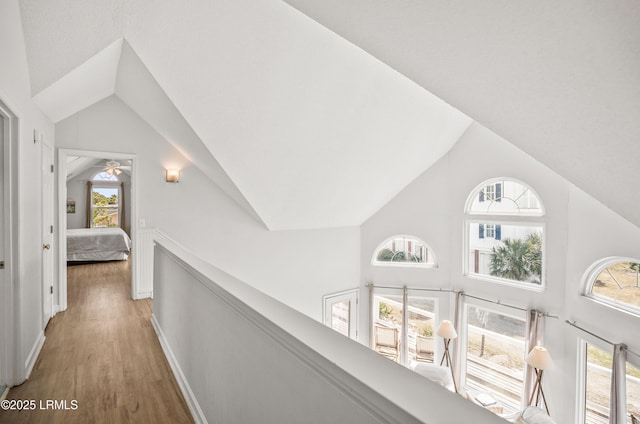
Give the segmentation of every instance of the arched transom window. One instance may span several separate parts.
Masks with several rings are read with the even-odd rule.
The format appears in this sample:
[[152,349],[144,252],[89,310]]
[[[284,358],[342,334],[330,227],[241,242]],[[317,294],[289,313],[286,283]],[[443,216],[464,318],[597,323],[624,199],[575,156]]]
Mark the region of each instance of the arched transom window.
[[629,311],[640,315],[640,260],[635,260],[627,258],[608,258],[597,263],[592,266],[592,271],[588,273],[586,291],[586,295],[611,306]]
[[482,183],[472,191],[467,200],[465,210],[466,229],[465,268],[465,275],[485,280],[535,289],[542,289],[544,282],[544,208],[537,194],[527,185],[517,180],[506,178],[495,178]]
[[400,235],[389,238],[377,247],[372,258],[372,264],[384,266],[405,266],[436,267],[435,255],[425,242],[415,237]]

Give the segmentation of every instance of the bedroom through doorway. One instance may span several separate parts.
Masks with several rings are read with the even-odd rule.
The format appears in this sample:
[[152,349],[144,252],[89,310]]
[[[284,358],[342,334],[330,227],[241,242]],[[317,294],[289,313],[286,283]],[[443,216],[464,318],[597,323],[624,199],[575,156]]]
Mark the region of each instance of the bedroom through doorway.
[[[72,304],[69,298],[78,294],[67,284],[78,284],[78,276],[82,275],[82,284],[91,284],[91,280],[104,281],[106,276],[110,276],[118,290],[125,290],[129,298],[134,298],[135,288],[135,256],[132,229],[135,222],[135,209],[134,156],[127,154],[67,150],[61,149],[59,153],[59,185],[60,271],[59,310],[66,310],[68,304]],[[101,287],[97,287],[84,293],[100,292]],[[94,301],[88,297],[86,301]]]

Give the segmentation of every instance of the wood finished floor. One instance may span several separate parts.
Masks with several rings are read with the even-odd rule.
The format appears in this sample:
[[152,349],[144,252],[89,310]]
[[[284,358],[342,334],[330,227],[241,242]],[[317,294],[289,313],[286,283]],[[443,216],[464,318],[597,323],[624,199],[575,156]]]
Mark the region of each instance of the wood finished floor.
[[[193,423],[190,413],[164,355],[150,321],[153,303],[149,299],[136,301],[130,300],[130,282],[129,261],[68,266],[68,310],[53,317],[46,330],[46,341],[29,379],[21,385],[11,389],[7,399],[35,400],[39,405],[35,411],[0,411],[0,423]],[[40,410],[39,403],[47,400],[65,400],[70,408],[72,400],[77,400],[78,410]]]

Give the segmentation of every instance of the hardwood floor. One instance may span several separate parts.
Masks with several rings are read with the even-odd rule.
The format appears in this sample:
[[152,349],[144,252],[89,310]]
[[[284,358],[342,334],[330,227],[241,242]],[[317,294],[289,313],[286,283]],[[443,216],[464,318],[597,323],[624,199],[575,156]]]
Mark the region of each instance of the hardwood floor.
[[[35,400],[37,409],[29,411],[0,411],[0,423],[193,423],[190,413],[164,355],[150,321],[152,301],[148,299],[136,301],[130,300],[130,283],[129,260],[103,263],[68,266],[68,310],[53,317],[46,330],[46,341],[29,379],[21,385],[10,390],[7,399]],[[67,410],[46,409],[47,400],[66,401]],[[77,401],[77,409],[73,410],[73,400]]]

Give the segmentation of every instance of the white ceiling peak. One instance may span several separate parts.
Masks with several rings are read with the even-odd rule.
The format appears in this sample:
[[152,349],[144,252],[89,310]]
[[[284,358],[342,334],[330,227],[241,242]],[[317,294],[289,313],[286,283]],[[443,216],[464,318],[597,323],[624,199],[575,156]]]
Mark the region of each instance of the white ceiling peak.
[[640,210],[634,201],[640,197],[640,168],[632,158],[640,158],[640,2],[585,2],[581,0],[526,2],[464,0],[455,2],[431,0],[413,1],[364,0],[284,0],[296,8],[396,69],[558,173],[636,225],[640,225]]
[[34,96],[33,100],[51,121],[56,123],[93,104],[113,94],[116,86],[116,71],[119,65],[123,42],[121,38],[112,43],[104,49]]
[[[114,93],[204,171],[236,201],[271,230],[358,226],[451,149],[472,120],[375,58],[283,2],[267,0],[239,0],[232,2],[203,0],[181,3],[164,0],[108,1],[88,0],[77,6],[69,0],[49,0],[45,9],[66,7],[64,16],[53,12],[51,20],[42,19],[37,0],[28,0],[22,10],[29,56],[37,64],[49,55],[43,45],[60,53],[55,68],[67,70],[63,79],[56,79],[57,72],[33,68],[32,86],[45,85],[38,102],[56,120],[96,101],[98,96],[85,96],[85,105],[77,99],[78,88],[87,83],[90,65],[98,75],[108,74],[109,88],[99,95]],[[75,31],[58,28],[86,18],[96,25],[96,40],[124,37],[117,60],[103,60],[112,47],[101,52],[83,22]],[[82,63],[71,51],[91,52]],[[88,5],[93,4],[103,15],[88,12]]]

